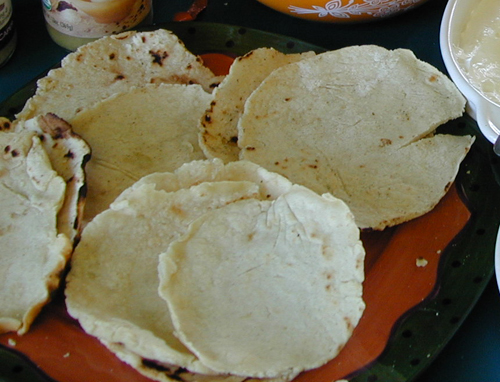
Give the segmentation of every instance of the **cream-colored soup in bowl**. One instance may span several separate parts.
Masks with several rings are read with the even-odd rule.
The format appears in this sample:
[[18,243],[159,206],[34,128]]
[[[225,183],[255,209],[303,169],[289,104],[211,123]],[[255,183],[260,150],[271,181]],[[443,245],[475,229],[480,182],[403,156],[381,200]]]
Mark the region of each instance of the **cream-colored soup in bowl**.
[[442,22],[440,36],[440,44],[442,56],[450,77],[468,100],[467,111],[477,122],[481,131],[490,142],[495,143],[500,134],[500,5],[498,0],[450,0],[445,10]]

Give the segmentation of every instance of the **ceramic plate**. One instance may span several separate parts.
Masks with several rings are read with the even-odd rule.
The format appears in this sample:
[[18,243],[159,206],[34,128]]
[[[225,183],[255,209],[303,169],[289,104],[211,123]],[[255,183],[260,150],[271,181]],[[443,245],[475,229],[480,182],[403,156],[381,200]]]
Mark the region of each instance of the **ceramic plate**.
[[[362,233],[362,239],[367,250],[365,291],[366,311],[351,339],[338,357],[322,367],[297,376],[296,382],[330,382],[343,378],[353,381],[411,381],[431,362],[453,335],[476,302],[493,274],[497,223],[500,219],[500,206],[496,197],[500,191],[497,181],[498,165],[490,145],[478,131],[474,120],[464,117],[440,127],[440,131],[456,134],[474,134],[478,138],[462,165],[454,185],[434,210],[422,217],[382,232]],[[144,382],[148,380],[120,361],[96,340],[82,331],[77,322],[67,316],[61,292],[43,311],[27,334],[21,337],[11,333],[0,336],[0,378],[4,381],[44,381],[75,382],[95,380],[102,382]],[[287,37],[234,26],[194,22],[164,24],[160,26],[177,34],[191,51],[204,57],[209,66],[221,73],[227,71],[232,59],[258,47],[273,47],[286,53],[314,50],[320,52],[321,48]],[[34,92],[35,80],[0,106],[0,115],[13,116]]]
[[497,239],[495,251],[495,270],[497,285],[500,291],[500,229],[499,229],[497,237]]

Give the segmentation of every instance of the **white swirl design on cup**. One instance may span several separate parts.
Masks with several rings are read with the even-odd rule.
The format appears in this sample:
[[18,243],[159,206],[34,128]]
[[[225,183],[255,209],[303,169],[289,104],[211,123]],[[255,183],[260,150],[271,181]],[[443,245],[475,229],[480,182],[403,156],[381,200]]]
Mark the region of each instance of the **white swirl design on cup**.
[[422,1],[420,0],[365,0],[361,3],[355,3],[355,0],[349,0],[348,4],[343,4],[343,0],[332,0],[327,2],[324,6],[312,5],[312,8],[305,8],[294,6],[289,6],[290,12],[298,14],[317,14],[319,18],[330,16],[337,18],[351,18],[352,16],[367,15],[375,17],[384,17],[400,11],[403,9],[407,9]]

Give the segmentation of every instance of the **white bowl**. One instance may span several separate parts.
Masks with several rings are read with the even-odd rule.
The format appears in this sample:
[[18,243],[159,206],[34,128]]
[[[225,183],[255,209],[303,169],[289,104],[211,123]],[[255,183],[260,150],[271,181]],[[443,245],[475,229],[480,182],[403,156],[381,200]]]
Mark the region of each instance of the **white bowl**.
[[459,89],[467,100],[467,113],[477,121],[478,126],[482,133],[490,142],[495,143],[500,134],[500,106],[487,98],[482,93],[472,86],[468,79],[461,70],[455,55],[456,49],[459,43],[460,32],[465,28],[473,9],[478,4],[479,0],[449,0],[444,13],[441,25],[440,36],[440,47],[443,60],[449,75]]

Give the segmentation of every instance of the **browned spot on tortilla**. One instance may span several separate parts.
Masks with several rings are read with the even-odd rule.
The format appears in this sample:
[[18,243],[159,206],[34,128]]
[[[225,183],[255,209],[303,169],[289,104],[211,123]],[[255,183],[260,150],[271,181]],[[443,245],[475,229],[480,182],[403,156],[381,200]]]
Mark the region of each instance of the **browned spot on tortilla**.
[[185,211],[181,208],[175,205],[174,205],[170,208],[172,212],[172,213],[179,216],[183,216],[185,215]]
[[356,268],[359,269],[363,267],[364,265],[364,260],[362,259],[358,259],[356,262]]
[[384,147],[392,144],[392,141],[391,140],[386,138],[384,138],[380,139],[381,143],[380,143],[379,147]]
[[348,329],[350,332],[354,329],[354,325],[352,323],[351,319],[347,317],[344,317],[344,320]]
[[254,51],[251,51],[245,54],[245,55],[240,57],[239,60],[241,60],[246,59],[254,54]]

